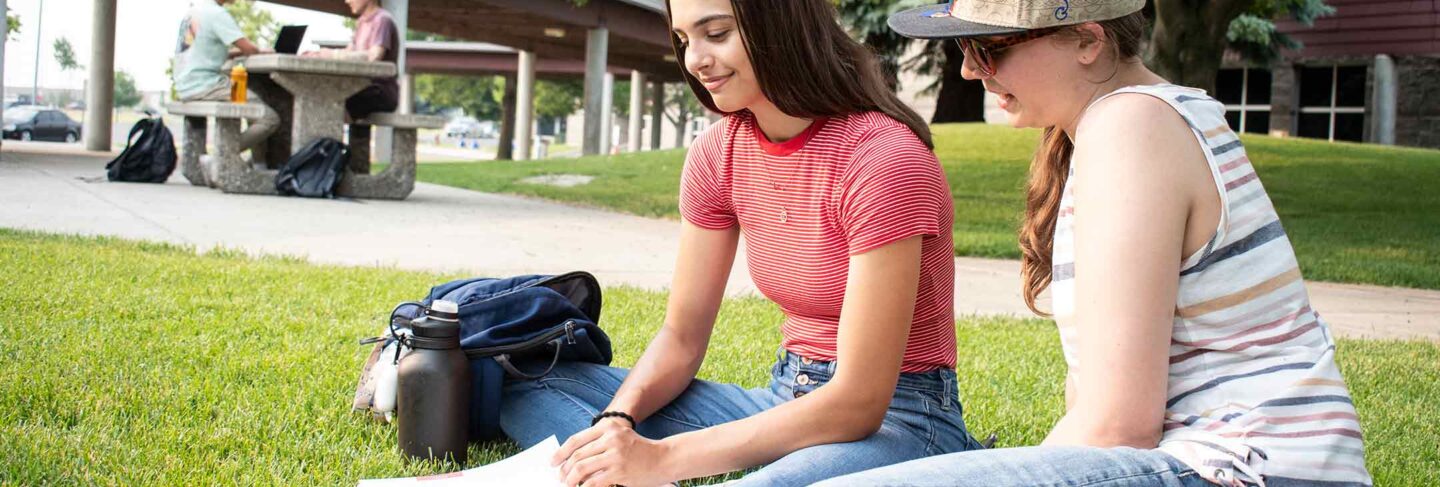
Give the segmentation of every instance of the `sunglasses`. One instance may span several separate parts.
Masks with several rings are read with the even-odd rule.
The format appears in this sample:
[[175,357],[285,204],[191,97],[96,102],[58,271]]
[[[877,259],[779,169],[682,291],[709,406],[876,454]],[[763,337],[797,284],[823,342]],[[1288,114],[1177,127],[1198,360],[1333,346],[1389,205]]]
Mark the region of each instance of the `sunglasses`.
[[1060,30],[1061,26],[1031,30],[999,39],[987,40],[982,40],[978,38],[959,38],[955,39],[965,56],[974,61],[977,71],[986,77],[990,77],[996,75],[996,65],[1002,52],[1011,47],[1036,39],[1047,36]]

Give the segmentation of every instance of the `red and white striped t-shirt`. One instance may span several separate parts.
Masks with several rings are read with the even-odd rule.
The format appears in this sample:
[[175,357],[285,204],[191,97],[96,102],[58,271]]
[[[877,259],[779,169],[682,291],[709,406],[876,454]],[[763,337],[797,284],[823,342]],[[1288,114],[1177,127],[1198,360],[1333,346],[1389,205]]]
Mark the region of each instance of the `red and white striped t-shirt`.
[[914,314],[904,355],[902,372],[917,372],[956,366],[953,300],[952,202],[945,176],[934,154],[903,124],[877,111],[817,120],[801,134],[783,143],[772,143],[762,134],[748,110],[729,115],[703,133],[689,150],[681,181],[680,212],[687,221],[706,229],[726,229],[738,223],[747,243],[749,272],[759,290],[785,312],[782,347],[794,353],[818,360],[835,361],[837,331],[848,274],[849,257],[922,234],[922,263]]

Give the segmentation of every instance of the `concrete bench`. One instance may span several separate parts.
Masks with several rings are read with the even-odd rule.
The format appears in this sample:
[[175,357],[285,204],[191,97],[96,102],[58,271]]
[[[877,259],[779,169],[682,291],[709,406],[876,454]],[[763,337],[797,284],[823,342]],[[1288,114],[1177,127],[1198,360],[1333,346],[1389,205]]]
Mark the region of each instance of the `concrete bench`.
[[[349,127],[349,138],[350,158],[347,171],[336,190],[338,195],[364,198],[401,199],[407,197],[414,187],[416,166],[416,131],[421,128],[442,128],[445,120],[439,116],[388,113],[374,113],[364,119],[355,121]],[[371,126],[383,126],[394,128],[390,152],[388,156],[389,166],[379,174],[370,174],[371,156],[370,152]]]
[[[275,171],[257,171],[241,158],[240,136],[242,119],[259,120],[266,114],[262,106],[209,101],[167,103],[166,109],[170,114],[184,116],[184,124],[181,155],[182,175],[193,185],[219,188],[226,192],[255,193],[275,193],[273,181]],[[208,118],[214,118],[216,123],[215,145],[210,164],[202,164],[201,157],[206,151]]]

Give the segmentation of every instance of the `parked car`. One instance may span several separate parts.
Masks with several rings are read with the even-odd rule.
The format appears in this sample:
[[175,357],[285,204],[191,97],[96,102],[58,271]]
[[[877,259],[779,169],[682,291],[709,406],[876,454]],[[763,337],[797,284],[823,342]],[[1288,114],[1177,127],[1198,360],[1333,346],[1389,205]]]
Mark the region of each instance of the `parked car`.
[[444,128],[445,133],[447,137],[464,137],[469,138],[474,137],[478,137],[482,135],[482,127],[479,121],[472,117],[457,117],[448,122]]
[[71,119],[64,113],[55,109],[26,108],[7,109],[4,113],[3,137],[7,139],[27,140],[51,140],[72,143],[81,139],[81,125]]

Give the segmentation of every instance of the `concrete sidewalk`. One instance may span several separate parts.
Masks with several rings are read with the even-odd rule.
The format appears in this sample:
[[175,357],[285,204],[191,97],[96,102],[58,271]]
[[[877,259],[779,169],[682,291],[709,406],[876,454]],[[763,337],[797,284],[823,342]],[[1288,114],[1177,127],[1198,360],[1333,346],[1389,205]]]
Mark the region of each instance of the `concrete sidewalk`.
[[[651,289],[668,288],[676,256],[680,224],[524,198],[482,193],[421,183],[405,201],[327,200],[227,194],[187,184],[177,173],[166,185],[106,183],[103,166],[111,155],[81,152],[60,144],[6,142],[0,157],[0,227],[173,242],[191,245],[202,251],[220,246],[249,252],[301,256],[314,262],[492,275],[588,270],[607,286],[630,285]],[[1312,282],[1309,287],[1314,305],[1340,336],[1440,340],[1440,292]],[[956,258],[956,314],[1031,316],[1019,296],[1019,261]],[[727,289],[732,296],[756,293],[745,267],[743,245]]]

